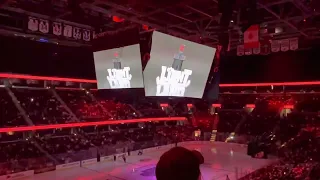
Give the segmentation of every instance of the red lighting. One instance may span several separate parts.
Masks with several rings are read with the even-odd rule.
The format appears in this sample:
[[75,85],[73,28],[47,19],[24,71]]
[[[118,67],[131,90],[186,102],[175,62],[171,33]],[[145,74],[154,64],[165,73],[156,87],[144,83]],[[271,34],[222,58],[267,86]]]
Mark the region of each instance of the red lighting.
[[115,52],[114,55],[114,57],[118,58],[119,56],[118,52]]
[[82,127],[92,126],[103,125],[111,125],[125,123],[137,123],[141,122],[160,121],[183,121],[187,119],[183,117],[175,117],[173,118],[169,117],[165,117],[163,118],[147,118],[141,119],[121,120],[110,120],[95,122],[72,123],[62,124],[45,125],[33,126],[16,127],[6,128],[0,128],[0,133],[24,131],[34,131],[38,130],[55,129],[63,128]]
[[284,105],[284,109],[294,109],[294,105]]
[[255,108],[255,104],[246,104],[246,106],[244,107],[249,108]]
[[274,83],[252,83],[236,84],[221,84],[218,86],[223,87],[248,87],[265,86],[263,87],[270,86],[297,86],[314,85],[320,85],[320,81],[313,81],[309,82],[290,82]]
[[219,108],[221,108],[221,104],[212,104],[212,107]]
[[113,18],[112,18],[114,22],[119,22],[117,23],[122,22],[124,21],[124,19],[117,16],[113,16]]
[[169,105],[165,103],[159,105],[162,107],[168,107]]
[[[52,77],[40,76],[26,75],[12,74],[4,73],[0,73],[0,78],[18,79],[33,80],[52,81],[74,82],[83,83],[97,83],[97,80],[82,79],[70,78]],[[258,87],[276,86],[299,86],[316,85],[320,85],[320,81],[313,81],[309,82],[293,82],[269,83],[253,83],[233,84],[221,84],[218,86],[223,87]]]
[[88,83],[97,83],[97,81],[95,80],[82,79],[68,78],[53,77],[39,76],[26,75],[12,74],[7,74],[3,73],[5,74],[0,74],[0,78],[6,78],[17,79],[34,80],[52,81],[56,81],[71,82]]
[[194,106],[192,105],[194,104],[187,104],[187,108],[188,106],[189,108]]
[[148,29],[149,31],[149,29],[148,25],[142,25],[142,28],[147,31]]

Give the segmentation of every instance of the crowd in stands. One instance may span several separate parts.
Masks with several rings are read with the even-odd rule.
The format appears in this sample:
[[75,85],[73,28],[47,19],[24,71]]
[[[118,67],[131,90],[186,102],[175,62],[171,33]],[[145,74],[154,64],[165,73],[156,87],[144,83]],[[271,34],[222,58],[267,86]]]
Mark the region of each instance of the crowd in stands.
[[65,109],[61,103],[56,99],[51,91],[47,89],[33,89],[17,88],[13,88],[12,91],[16,97],[19,103],[26,112],[26,113],[35,125],[48,124],[58,124],[71,122],[73,121],[69,113]]
[[[0,88],[0,117],[1,115],[0,126],[5,127],[27,125],[31,125],[31,123],[35,125],[50,124],[59,124],[80,121],[120,120],[127,119],[132,119],[154,117],[179,116],[184,116],[185,112],[184,112],[178,108],[165,111],[160,107],[158,102],[154,99],[140,98],[138,102],[132,103],[121,102],[113,97],[108,98],[99,97],[96,93],[83,90],[56,90],[40,88],[12,88],[10,93],[4,88]],[[26,113],[27,118],[31,119],[32,122],[26,122],[22,112],[16,107],[18,103]],[[9,94],[12,93],[16,97],[12,98]]]
[[[101,131],[102,129],[89,133],[85,133],[81,128],[73,129],[68,129],[70,134],[60,135],[48,134],[44,136],[39,136],[39,133],[35,132],[32,136],[30,133],[26,139],[18,140],[11,142],[0,142],[0,149],[3,154],[0,159],[0,174],[7,174],[18,171],[22,171],[66,163],[88,159],[96,158],[98,153],[102,156],[115,154],[120,152],[124,152],[142,149],[181,141],[192,140],[190,138],[194,130],[194,127],[185,125],[183,126],[177,125],[177,122],[169,122],[164,125],[156,123],[149,123],[134,129],[116,129],[118,130],[109,129],[109,131]],[[43,160],[46,156],[45,152],[54,159],[49,159]]]
[[307,179],[312,180],[318,180],[320,177],[320,173],[319,169],[320,161],[319,155],[320,149],[320,139],[319,128],[314,128],[310,129],[302,129],[297,135],[281,145],[278,150],[278,156],[281,160],[275,164],[270,165],[252,173],[240,179],[243,180],[271,180],[275,179],[292,180],[300,179],[303,180]]
[[26,125],[25,121],[24,121],[22,116],[17,109],[11,99],[11,98],[7,92],[4,88],[0,88],[0,127],[11,127],[19,125]]
[[[295,97],[288,101],[295,102],[296,108],[285,116],[280,116],[282,112],[268,117],[274,120],[273,122],[269,120],[274,127],[272,133],[273,135],[269,136],[269,139],[264,139],[259,143],[267,144],[272,150],[271,146],[276,147],[275,151],[280,160],[280,161],[275,164],[270,165],[241,178],[241,180],[271,180],[275,179],[292,180],[301,179],[316,180],[320,179],[319,166],[320,160],[319,156],[320,148],[320,130],[319,126],[320,120],[318,102],[319,104],[319,99],[316,95],[310,96],[305,96]],[[262,123],[257,124],[261,126],[268,126],[268,124]],[[252,127],[246,130],[256,131]],[[267,119],[267,116],[263,117]],[[263,129],[264,127],[259,128]]]
[[[98,153],[102,155],[108,155],[124,151],[140,149],[180,141],[192,140],[194,131],[198,128],[211,132],[214,128],[219,133],[235,133],[236,137],[233,141],[237,142],[237,136],[260,137],[266,134],[272,134],[274,139],[272,143],[276,146],[274,154],[281,158],[281,162],[264,168],[242,179],[276,179],[280,177],[284,179],[296,179],[308,177],[319,177],[319,160],[318,155],[320,150],[319,129],[312,129],[320,125],[319,108],[319,99],[317,95],[281,97],[275,96],[260,97],[251,95],[243,96],[224,96],[222,101],[222,108],[215,110],[213,114],[207,102],[197,103],[189,107],[185,101],[169,100],[167,107],[161,107],[159,101],[153,98],[142,97],[131,101],[126,101],[121,98],[112,97],[106,98],[93,91],[52,89],[0,88],[0,127],[7,127],[48,124],[68,123],[78,121],[90,121],[130,119],[143,118],[184,116],[190,118],[189,125],[177,125],[177,122],[150,122],[135,124],[123,124],[104,126],[46,130],[31,132],[9,132],[0,134],[0,151],[4,153],[0,158],[0,174],[6,174],[18,171],[45,167],[56,164],[81,160],[85,157],[90,158],[96,157]],[[296,108],[288,110],[281,108],[285,104],[294,104]],[[244,108],[247,103],[255,104],[255,108]],[[191,126],[193,121],[197,122],[196,127]],[[249,137],[241,143],[249,143]],[[311,127],[312,132],[305,132]],[[217,138],[217,140],[225,141],[226,140]],[[18,108],[21,107],[25,114]],[[231,97],[235,97],[233,103]]]
[[73,91],[69,90],[57,90],[57,93],[66,104],[77,117],[79,120],[88,121],[94,121],[104,119],[109,119],[111,118],[103,109],[98,103],[98,102],[93,100],[88,91],[80,90]]

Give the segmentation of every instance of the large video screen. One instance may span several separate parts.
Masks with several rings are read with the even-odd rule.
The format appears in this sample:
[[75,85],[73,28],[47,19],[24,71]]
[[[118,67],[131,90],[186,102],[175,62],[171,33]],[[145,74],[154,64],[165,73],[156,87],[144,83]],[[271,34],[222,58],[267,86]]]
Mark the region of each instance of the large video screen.
[[133,45],[127,46],[119,48],[105,50],[94,52],[94,61],[96,73],[97,83],[98,89],[112,89],[135,88],[144,88],[143,81],[140,50],[140,44],[135,44]]
[[153,34],[150,58],[144,70],[144,74],[145,96],[172,96],[183,97],[202,98],[209,72],[215,55],[216,49],[178,38],[158,32],[154,32]]

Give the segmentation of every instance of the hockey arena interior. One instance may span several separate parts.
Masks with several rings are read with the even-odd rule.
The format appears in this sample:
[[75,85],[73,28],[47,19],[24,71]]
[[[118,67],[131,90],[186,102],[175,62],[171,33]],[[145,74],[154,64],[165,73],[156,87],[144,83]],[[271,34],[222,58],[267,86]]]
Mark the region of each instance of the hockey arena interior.
[[320,0],[173,0],[169,1],[147,0],[0,0],[0,180],[320,180],[320,32]]

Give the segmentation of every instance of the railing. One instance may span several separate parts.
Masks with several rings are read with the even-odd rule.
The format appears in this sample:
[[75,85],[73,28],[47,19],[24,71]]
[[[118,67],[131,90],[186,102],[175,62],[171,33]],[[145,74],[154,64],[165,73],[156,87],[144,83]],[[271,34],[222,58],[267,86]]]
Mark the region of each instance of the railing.
[[[0,176],[2,175],[16,173],[30,170],[34,170],[34,174],[50,171],[56,170],[57,166],[63,166],[67,164],[71,164],[76,163],[80,164],[84,161],[89,160],[87,161],[93,160],[98,161],[98,157],[113,157],[113,155],[125,153],[142,150],[155,147],[163,146],[171,144],[175,144],[175,141],[156,139],[158,140],[140,142],[126,141],[117,142],[116,144],[107,144],[97,147],[91,147],[85,150],[75,151],[70,151],[66,153],[58,154],[50,154],[59,162],[54,162],[46,157],[33,158],[29,159],[15,160],[8,162],[0,163]],[[231,143],[245,144],[253,138],[252,136],[235,136]],[[229,137],[230,133],[217,133],[216,141],[224,142]],[[196,141],[207,142],[211,138],[205,139],[203,135],[201,138],[196,138],[194,137],[183,139],[183,142],[190,141]],[[234,174],[238,174],[240,173],[242,177],[250,172],[242,172],[242,169],[237,169]]]
[[[35,170],[36,173],[46,172],[51,168],[55,167],[55,163],[47,157],[43,156],[44,157],[25,159],[17,160],[13,160],[9,162],[4,162],[0,163],[0,176],[2,175],[9,174],[26,171],[31,170]],[[45,170],[43,169],[47,169],[46,171],[42,171],[40,170]]]
[[216,141],[226,142],[227,138],[229,143],[248,144],[254,137],[255,136],[247,135],[236,135],[231,139],[229,138],[231,133],[218,132],[216,135]]
[[[122,141],[115,144],[107,144],[102,146],[96,147],[90,147],[89,149],[77,151],[70,151],[66,153],[58,154],[51,154],[51,156],[55,158],[58,162],[54,162],[47,157],[46,156],[37,158],[24,159],[20,160],[12,160],[14,161],[0,163],[0,176],[2,175],[16,173],[29,170],[33,170],[37,173],[47,172],[48,171],[55,170],[56,165],[60,165],[70,163],[97,158],[98,153],[100,157],[109,156],[116,154],[118,154],[141,150],[154,147],[162,146],[176,143],[172,140],[160,140],[137,142],[133,142],[128,140],[124,142]],[[203,141],[203,138],[186,138],[182,141],[191,141],[198,140]]]
[[[109,161],[113,161],[122,157],[124,153],[130,156],[138,155],[138,153],[141,149],[144,153],[155,151],[158,151],[159,148],[168,149],[174,147],[175,142],[171,141],[163,140],[155,140],[157,141],[134,142],[130,141],[124,142],[119,142],[115,144],[111,145],[109,144],[98,147],[92,147],[88,149],[75,152],[71,152],[60,154],[52,154],[60,162],[57,164],[53,163],[53,162],[46,158],[36,158],[16,161],[14,162],[0,163],[0,177],[7,177],[1,175],[9,174],[13,174],[25,177],[29,174],[30,170],[32,175],[45,172],[64,169],[74,167],[83,167],[90,164]],[[244,167],[233,166],[227,170],[222,170],[225,174],[222,176],[229,177],[232,179],[237,179],[245,176],[251,173],[257,169]],[[196,141],[191,139],[187,139],[180,143],[181,147],[182,146],[198,144],[210,144],[214,142],[204,141],[202,139],[198,139],[201,141]],[[236,152],[238,147],[242,147],[242,145],[233,144],[232,147]],[[210,165],[205,162],[202,166],[206,166]],[[217,169],[218,172],[222,169]],[[241,152],[244,150],[241,148]]]
[[56,165],[60,165],[70,163],[82,161],[90,159],[96,159],[99,153],[100,157],[123,153],[127,153],[129,149],[129,151],[133,151],[145,149],[175,143],[172,141],[156,141],[136,142],[131,142],[129,141],[125,142],[119,142],[115,144],[111,145],[109,144],[98,147],[92,147],[86,150],[75,151],[71,151],[66,153],[58,154],[50,154],[59,161],[57,163],[44,156],[44,157],[26,159],[18,160],[14,160],[7,162],[0,163],[0,176],[2,175],[16,173],[30,170],[34,170],[36,174],[37,173],[41,173],[53,170],[55,170]]

